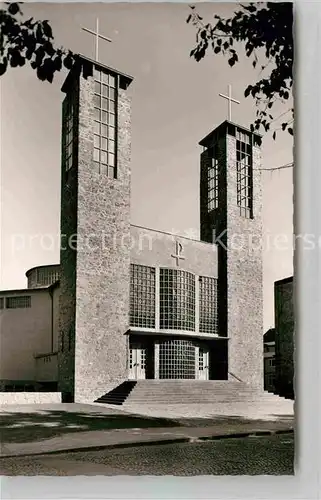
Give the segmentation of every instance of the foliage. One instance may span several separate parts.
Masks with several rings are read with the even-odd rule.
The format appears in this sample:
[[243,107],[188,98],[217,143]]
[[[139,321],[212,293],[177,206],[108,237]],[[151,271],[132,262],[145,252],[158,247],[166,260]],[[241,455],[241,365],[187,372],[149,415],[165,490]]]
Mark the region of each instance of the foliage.
[[40,21],[36,21],[32,18],[25,20],[22,19],[22,12],[20,7],[21,3],[4,4],[8,7],[0,10],[0,77],[4,74],[9,67],[22,67],[28,62],[32,69],[36,71],[38,79],[52,83],[55,73],[60,71],[64,67],[70,70],[77,57],[69,50],[54,47],[52,30],[48,20]]
[[[264,51],[267,62],[261,66],[260,74],[264,72],[268,73],[254,84],[247,87],[244,93],[245,97],[252,96],[255,100],[257,107],[256,120],[251,126],[252,131],[259,131],[262,127],[267,133],[271,128],[271,123],[276,120],[271,113],[271,109],[276,101],[286,102],[290,97],[293,84],[293,36],[292,32],[293,20],[293,5],[289,2],[270,2],[266,3],[250,3],[246,5],[240,5],[242,10],[235,12],[232,18],[224,19],[217,15],[214,16],[215,24],[205,24],[202,17],[195,11],[195,7],[191,5],[191,12],[187,19],[187,23],[191,23],[197,28],[196,41],[196,46],[189,54],[198,62],[204,57],[208,49],[212,49],[215,55],[221,54],[228,57],[228,63],[232,67],[240,60],[235,47],[235,42],[240,42],[244,44],[246,57],[252,58],[252,62],[254,69],[258,65],[261,52]],[[292,125],[294,111],[292,107],[292,119],[282,123],[281,128],[293,135]],[[274,140],[277,134],[275,129],[273,135]]]

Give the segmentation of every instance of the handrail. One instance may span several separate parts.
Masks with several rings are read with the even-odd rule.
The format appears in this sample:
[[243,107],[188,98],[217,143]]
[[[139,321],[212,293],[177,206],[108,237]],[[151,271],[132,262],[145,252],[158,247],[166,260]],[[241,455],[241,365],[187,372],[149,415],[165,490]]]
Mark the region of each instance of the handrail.
[[230,375],[240,382],[244,383],[244,381],[242,380],[233,373],[229,371],[228,372],[229,376]]

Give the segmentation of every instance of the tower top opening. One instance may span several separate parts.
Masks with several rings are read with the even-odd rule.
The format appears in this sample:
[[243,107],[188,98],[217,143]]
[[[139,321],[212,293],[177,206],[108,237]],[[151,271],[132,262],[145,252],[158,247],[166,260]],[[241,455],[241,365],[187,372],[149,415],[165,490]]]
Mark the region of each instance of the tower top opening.
[[72,83],[77,76],[77,79],[82,71],[85,78],[93,75],[94,69],[110,73],[114,75],[118,75],[120,88],[127,89],[133,80],[133,77],[114,68],[108,66],[100,62],[98,62],[88,57],[81,54],[76,54],[76,60],[73,66],[70,70],[61,88],[61,92],[67,93]]
[[236,136],[236,129],[246,134],[249,134],[253,136],[253,142],[255,145],[259,145],[261,140],[261,135],[255,132],[251,132],[248,128],[232,122],[228,120],[226,120],[223,122],[214,129],[199,142],[199,145],[205,148],[212,146],[214,141],[219,137],[225,136],[227,134]]

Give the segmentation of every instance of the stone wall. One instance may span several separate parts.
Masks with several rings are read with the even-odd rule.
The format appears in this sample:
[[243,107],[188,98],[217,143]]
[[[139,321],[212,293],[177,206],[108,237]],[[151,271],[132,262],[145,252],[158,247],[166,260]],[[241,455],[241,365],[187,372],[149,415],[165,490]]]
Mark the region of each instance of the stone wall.
[[[237,204],[237,177],[235,125],[225,121],[203,140],[199,143],[206,148],[201,155],[201,180],[200,193],[205,199],[201,200],[201,238],[217,242],[218,266],[218,322],[220,335],[228,337],[228,367],[230,379],[234,376],[258,388],[263,388],[263,285],[262,246],[262,205],[261,162],[260,149],[254,145],[252,149],[253,165],[253,218],[246,218],[240,215],[240,209]],[[214,154],[218,164],[218,206],[208,214],[207,204],[207,190],[203,184],[207,184],[207,170],[210,164],[210,157]],[[213,228],[215,232],[215,240],[213,240]]]
[[38,392],[0,392],[0,406],[9,405],[15,405],[26,404],[30,405],[39,404],[46,404],[61,403],[61,393],[57,392]]
[[274,290],[275,306],[275,328],[276,332],[275,343],[276,373],[276,392],[281,396],[294,398],[294,353],[295,349],[294,336],[295,325],[294,320],[293,295],[293,277],[275,282]]
[[262,248],[262,196],[261,167],[261,159],[260,148],[253,146],[252,150],[253,166],[253,218],[249,219],[241,216],[237,204],[236,181],[236,138],[227,134],[227,172],[226,176],[227,218],[227,250],[226,254],[227,276],[227,325],[229,340],[229,372],[252,385],[263,389],[263,271]]
[[172,257],[176,252],[176,241],[182,245],[181,256],[185,258],[179,261],[179,268],[203,276],[208,276],[217,277],[217,249],[216,245],[162,232],[131,225],[130,233],[131,263],[154,267],[156,265],[160,267],[177,268],[176,259]]

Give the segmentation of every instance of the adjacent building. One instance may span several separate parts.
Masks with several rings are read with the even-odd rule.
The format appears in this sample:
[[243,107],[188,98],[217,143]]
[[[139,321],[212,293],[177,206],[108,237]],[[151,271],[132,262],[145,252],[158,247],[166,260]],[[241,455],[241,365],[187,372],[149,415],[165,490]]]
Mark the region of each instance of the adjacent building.
[[285,397],[294,399],[294,369],[295,341],[294,330],[295,332],[294,313],[293,286],[293,277],[289,277],[275,282],[274,288],[275,306],[275,363],[276,367],[275,390],[276,394]]
[[270,328],[264,335],[264,340],[263,338],[264,344],[264,389],[269,392],[275,393],[276,390],[275,385],[276,370],[275,365],[275,328]]

